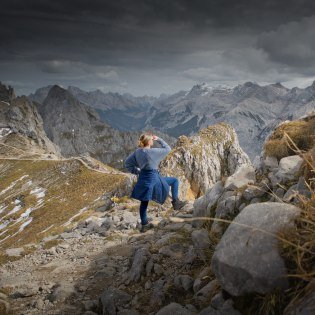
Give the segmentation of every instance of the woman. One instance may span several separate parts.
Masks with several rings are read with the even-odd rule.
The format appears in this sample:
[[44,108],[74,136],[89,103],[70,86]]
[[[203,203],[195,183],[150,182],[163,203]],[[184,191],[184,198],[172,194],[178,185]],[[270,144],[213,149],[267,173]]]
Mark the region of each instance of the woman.
[[[140,175],[130,197],[141,201],[139,212],[140,214],[142,228],[141,229],[142,232],[153,227],[152,222],[151,224],[152,218],[147,218],[147,208],[150,199],[162,204],[164,203],[169,193],[170,186],[171,186],[172,198],[172,203],[174,210],[179,210],[188,202],[180,201],[178,197],[178,192],[179,182],[177,178],[173,177],[162,177],[158,170],[159,163],[171,150],[170,146],[162,139],[154,135],[142,134],[139,139],[138,145],[138,149],[129,155],[125,161],[124,166],[130,173]],[[151,148],[153,141],[157,141],[161,146],[161,148]]]

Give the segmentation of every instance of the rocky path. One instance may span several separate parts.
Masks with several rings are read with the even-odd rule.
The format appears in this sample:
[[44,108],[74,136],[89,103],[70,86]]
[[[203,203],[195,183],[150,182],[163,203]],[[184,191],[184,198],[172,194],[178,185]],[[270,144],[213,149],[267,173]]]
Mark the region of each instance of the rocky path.
[[[207,230],[202,230],[198,236],[188,221],[176,222],[168,216],[173,213],[157,207],[150,207],[150,212],[154,217],[155,228],[145,233],[138,233],[136,203],[131,205],[129,201],[124,204],[118,204],[107,213],[90,218],[84,222],[80,222],[75,229],[44,240],[37,246],[34,252],[20,259],[1,266],[0,273],[1,277],[0,284],[1,290],[7,294],[2,299],[9,302],[12,314],[82,314],[91,315],[95,313],[108,314],[116,314],[113,309],[120,310],[119,314],[153,314],[166,303],[177,301],[187,305],[194,314],[205,303],[202,292],[198,293],[202,286],[213,277],[206,263],[207,257],[210,253],[202,250],[200,240],[204,240],[204,248],[208,248],[210,240]],[[191,203],[179,216],[189,217],[192,209]],[[214,294],[218,287],[214,282],[211,288]],[[134,211],[130,211],[130,206],[134,206]],[[193,243],[197,236],[199,242]],[[108,296],[115,296],[110,300]]]

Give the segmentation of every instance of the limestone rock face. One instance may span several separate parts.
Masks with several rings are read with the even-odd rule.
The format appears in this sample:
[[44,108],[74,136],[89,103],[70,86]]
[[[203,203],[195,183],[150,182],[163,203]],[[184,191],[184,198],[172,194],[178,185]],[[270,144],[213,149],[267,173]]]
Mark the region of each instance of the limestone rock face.
[[183,136],[179,137],[174,149],[170,153],[161,163],[161,173],[167,176],[174,176],[180,179],[180,198],[192,199],[204,195],[206,191],[214,185],[223,176],[231,176],[241,165],[251,165],[250,159],[239,145],[236,133],[232,127],[225,123],[221,123],[216,125],[210,126],[199,131],[198,135],[190,137]]
[[[37,153],[45,153],[60,156],[60,149],[48,139],[43,127],[43,121],[36,108],[35,104],[27,99],[25,96],[16,98],[12,88],[7,88],[3,85],[0,85],[0,140],[9,147],[16,147],[20,151],[29,151],[30,154],[33,151]],[[17,155],[16,150],[12,153]]]
[[300,211],[296,206],[280,203],[276,203],[267,202],[258,204],[252,204],[244,208],[241,212],[228,227],[216,248],[212,258],[211,267],[224,290],[235,296],[239,296],[247,293],[256,292],[264,294],[271,291],[277,287],[286,288],[288,284],[284,262],[280,256],[277,247],[277,242],[276,233],[280,230],[286,227],[292,226],[293,219],[299,215]]

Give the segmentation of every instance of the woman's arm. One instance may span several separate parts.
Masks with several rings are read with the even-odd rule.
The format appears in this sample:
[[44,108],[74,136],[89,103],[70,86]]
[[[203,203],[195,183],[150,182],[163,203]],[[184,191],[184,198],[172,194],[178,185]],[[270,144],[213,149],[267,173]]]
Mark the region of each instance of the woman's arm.
[[139,169],[137,161],[136,162],[135,152],[133,152],[127,157],[124,163],[124,166],[128,171],[129,172],[136,175],[140,173],[140,169]]
[[171,147],[161,138],[157,138],[156,141],[163,147],[161,148],[152,148],[150,149],[151,153],[150,155],[152,159],[154,159],[158,161],[160,161],[171,151]]

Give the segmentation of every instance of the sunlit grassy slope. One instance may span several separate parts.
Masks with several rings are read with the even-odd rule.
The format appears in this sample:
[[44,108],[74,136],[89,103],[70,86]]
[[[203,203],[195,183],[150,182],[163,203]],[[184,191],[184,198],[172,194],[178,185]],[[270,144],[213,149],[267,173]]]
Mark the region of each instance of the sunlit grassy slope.
[[0,250],[15,247],[22,247],[27,244],[37,242],[46,236],[59,233],[68,228],[77,220],[88,216],[97,207],[104,203],[103,196],[106,194],[110,195],[125,187],[128,177],[122,173],[109,174],[93,171],[76,160],[63,161],[53,160],[10,160],[0,159]]

